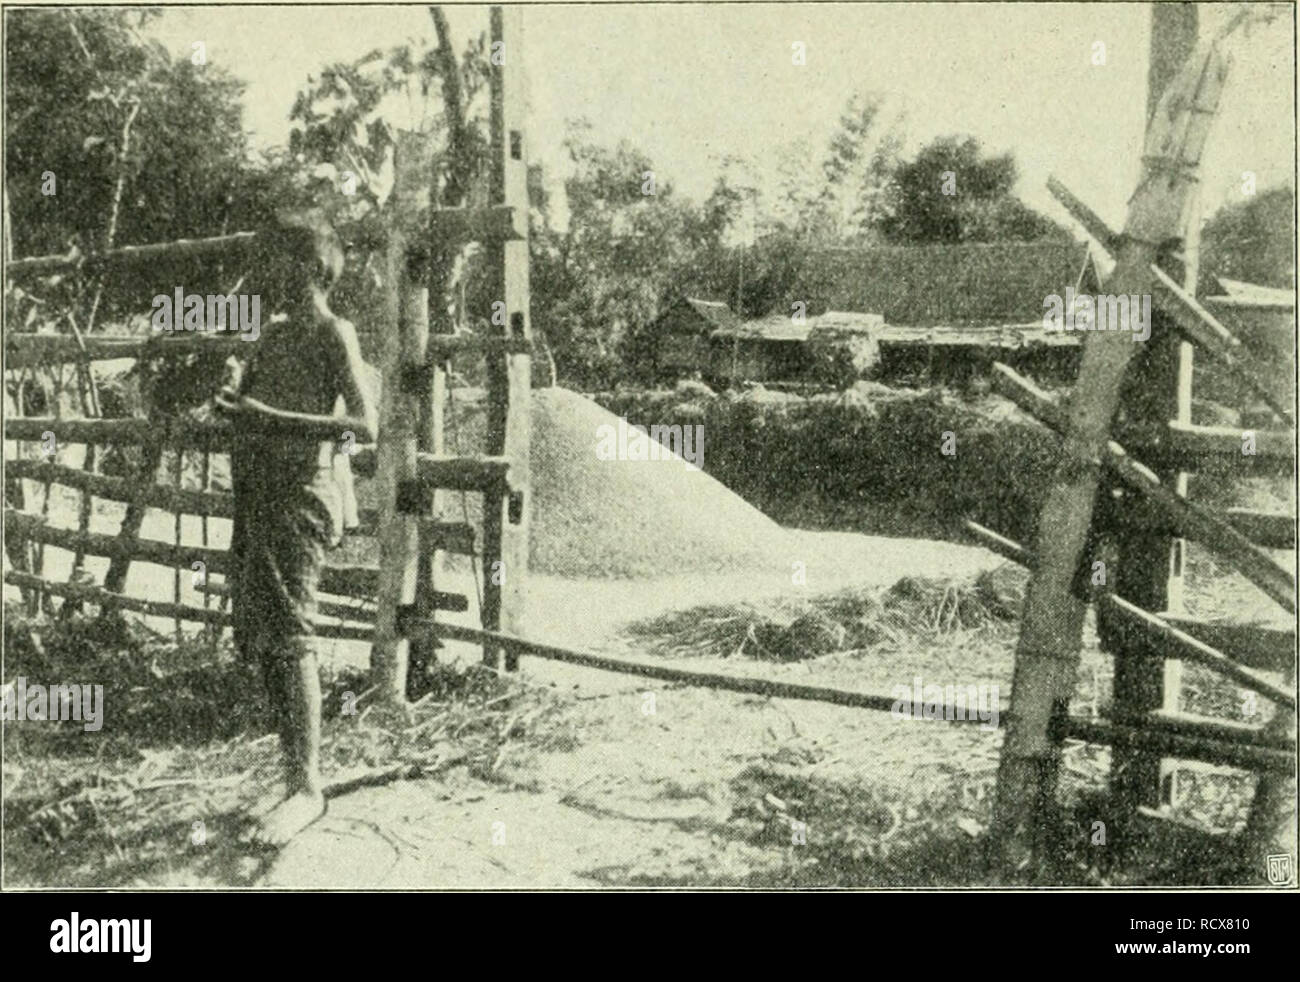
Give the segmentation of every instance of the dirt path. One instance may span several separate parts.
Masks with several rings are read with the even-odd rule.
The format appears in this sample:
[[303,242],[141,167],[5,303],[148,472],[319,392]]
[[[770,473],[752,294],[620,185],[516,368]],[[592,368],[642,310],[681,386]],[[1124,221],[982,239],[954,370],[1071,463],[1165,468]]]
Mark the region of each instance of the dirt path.
[[[878,834],[905,818],[908,802],[952,791],[952,770],[933,763],[961,759],[964,770],[992,779],[1000,734],[977,727],[893,720],[888,714],[678,687],[527,658],[520,669],[526,679],[553,689],[573,738],[568,746],[505,757],[488,781],[455,771],[446,778],[360,791],[333,802],[328,816],[284,850],[259,884],[288,887],[551,887],[633,884],[735,884],[788,879],[794,872],[817,881],[815,849],[806,857],[792,841],[791,821],[808,820],[807,842],[845,835],[854,830],[817,827],[813,814],[795,815],[805,803],[789,803],[790,812],[754,813],[768,770],[792,769],[831,785],[871,787],[880,798],[899,803],[897,817],[884,810],[876,820]],[[742,574],[635,581],[577,581],[539,576],[530,581],[533,631],[538,639],[642,659],[618,633],[629,621],[702,604],[790,596],[794,589],[784,569]],[[889,584],[905,575],[968,576],[997,562],[986,552],[948,544],[821,533],[796,535],[807,555],[809,579],[828,589]],[[883,692],[934,667],[932,655],[883,649],[871,655],[834,655],[808,662],[777,664],[734,659],[679,659],[692,668]],[[477,649],[449,644],[444,659],[475,659]],[[1008,661],[984,666],[986,680],[996,682],[1010,670]],[[975,679],[982,668],[966,663],[960,678]]]

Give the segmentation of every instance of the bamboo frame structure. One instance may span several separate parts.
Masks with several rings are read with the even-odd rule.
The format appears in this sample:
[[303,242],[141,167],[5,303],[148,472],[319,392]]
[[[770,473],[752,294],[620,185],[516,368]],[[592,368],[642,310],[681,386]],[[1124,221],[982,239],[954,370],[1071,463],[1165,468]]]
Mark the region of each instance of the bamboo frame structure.
[[[1021,869],[1051,845],[1043,838],[1048,824],[1044,811],[1055,793],[1061,741],[1080,650],[1085,602],[1076,589],[1076,574],[1089,540],[1112,424],[1121,396],[1121,387],[1136,347],[1128,336],[1098,330],[1085,337],[1079,375],[1064,423],[1064,458],[1056,469],[1042,510],[1035,552],[1038,562],[1026,593],[1012,685],[1014,715],[1002,748],[991,840],[999,864],[1006,872]],[[1196,172],[1227,73],[1227,61],[1214,44],[1187,61],[1161,97],[1158,109],[1150,117],[1143,153],[1143,173],[1132,199],[1108,288],[1112,293],[1151,294],[1152,268],[1166,243],[1183,238]]]

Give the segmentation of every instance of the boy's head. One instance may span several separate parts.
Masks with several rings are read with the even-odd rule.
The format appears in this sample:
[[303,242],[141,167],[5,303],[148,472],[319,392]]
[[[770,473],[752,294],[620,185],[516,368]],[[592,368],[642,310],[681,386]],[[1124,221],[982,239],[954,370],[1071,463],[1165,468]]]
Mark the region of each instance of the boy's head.
[[341,240],[319,208],[277,211],[273,220],[263,232],[261,246],[258,250],[263,275],[267,276],[273,289],[283,292],[282,301],[301,295],[313,286],[328,294],[343,272],[345,255]]

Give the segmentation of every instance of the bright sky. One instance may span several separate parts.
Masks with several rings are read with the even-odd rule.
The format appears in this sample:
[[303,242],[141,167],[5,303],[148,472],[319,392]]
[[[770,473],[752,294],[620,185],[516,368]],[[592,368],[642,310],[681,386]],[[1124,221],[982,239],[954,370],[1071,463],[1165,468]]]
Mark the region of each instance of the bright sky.
[[[1053,173],[1113,224],[1120,224],[1136,175],[1144,119],[1150,12],[1147,4],[962,4],[822,3],[648,4],[530,5],[524,12],[524,39],[529,101],[528,155],[544,164],[550,182],[562,178],[564,120],[586,115],[601,143],[627,138],[651,156],[659,179],[698,199],[709,192],[723,155],[752,157],[760,180],[770,179],[779,147],[801,139],[820,151],[846,101],[856,91],[878,91],[906,114],[909,151],[941,134],[970,133],[990,152],[1013,151],[1021,169],[1020,197],[1062,221],[1065,217],[1042,187]],[[287,141],[288,113],[295,91],[324,65],[414,37],[433,38],[432,22],[422,6],[168,8],[156,32],[176,54],[189,56],[192,41],[203,40],[209,61],[223,64],[249,84],[247,119],[257,143],[268,145]],[[1260,188],[1291,181],[1295,162],[1294,24],[1287,16],[1232,39],[1233,70],[1207,151],[1203,175],[1205,215],[1241,193],[1243,171],[1255,172]],[[449,6],[449,21],[458,40],[487,27],[486,6]],[[1232,12],[1228,4],[1200,7],[1202,37]],[[807,65],[792,65],[792,42],[806,45]],[[1096,41],[1105,43],[1105,65],[1092,64]]]

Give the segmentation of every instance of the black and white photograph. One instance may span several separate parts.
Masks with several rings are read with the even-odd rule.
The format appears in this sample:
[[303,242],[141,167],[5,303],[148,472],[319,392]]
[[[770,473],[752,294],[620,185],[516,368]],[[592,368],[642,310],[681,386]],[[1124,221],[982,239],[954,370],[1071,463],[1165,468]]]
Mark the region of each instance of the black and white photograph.
[[[981,892],[1296,894],[1296,6],[1292,3],[603,3],[3,5],[3,752],[0,887],[7,892]],[[1248,922],[1201,929],[1163,901],[1138,905],[1098,947],[1148,941],[1177,955],[1250,953]],[[149,959],[149,940],[69,901],[37,948]]]

